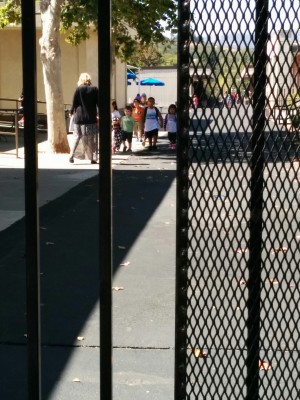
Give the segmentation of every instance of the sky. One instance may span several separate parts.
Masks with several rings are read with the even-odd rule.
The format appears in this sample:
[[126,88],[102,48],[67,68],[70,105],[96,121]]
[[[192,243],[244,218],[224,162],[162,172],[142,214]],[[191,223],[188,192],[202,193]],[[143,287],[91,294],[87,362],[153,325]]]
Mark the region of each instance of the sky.
[[[209,37],[214,40],[214,36],[225,35],[229,32],[244,34],[250,34],[254,32],[255,28],[255,8],[256,0],[221,0],[191,0],[191,7],[193,22],[196,29],[200,36]],[[287,30],[292,30],[298,34],[299,28],[299,18],[296,16],[300,14],[300,0],[269,0],[269,5],[270,17],[268,25],[268,30],[270,34],[277,32],[282,29]]]

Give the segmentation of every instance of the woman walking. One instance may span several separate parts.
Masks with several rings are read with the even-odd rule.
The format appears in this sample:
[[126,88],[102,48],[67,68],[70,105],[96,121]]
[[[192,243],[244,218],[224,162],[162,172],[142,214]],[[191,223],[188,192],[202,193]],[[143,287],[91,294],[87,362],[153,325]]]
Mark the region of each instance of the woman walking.
[[98,132],[98,121],[97,117],[98,99],[98,88],[92,85],[91,76],[87,73],[81,73],[78,82],[78,86],[75,91],[72,104],[71,113],[74,119],[73,143],[69,160],[70,163],[74,163],[74,154],[81,138],[82,140],[85,151],[92,165],[98,163],[93,158],[95,143],[95,136]]

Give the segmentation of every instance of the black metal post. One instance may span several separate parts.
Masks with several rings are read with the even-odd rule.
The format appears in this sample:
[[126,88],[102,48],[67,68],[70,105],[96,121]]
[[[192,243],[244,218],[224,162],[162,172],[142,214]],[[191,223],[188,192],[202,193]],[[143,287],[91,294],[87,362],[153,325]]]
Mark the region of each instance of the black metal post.
[[16,156],[18,159],[19,149],[19,130],[18,119],[19,115],[18,110],[16,105],[15,118],[15,132],[16,138],[15,136],[16,150]]
[[260,337],[259,333],[260,325],[260,312],[261,272],[262,232],[263,220],[262,216],[263,210],[263,191],[264,149],[265,144],[264,135],[265,124],[266,84],[267,46],[268,36],[267,26],[269,13],[268,12],[268,0],[256,0],[256,19],[255,40],[254,63],[254,82],[253,105],[253,126],[251,172],[252,170],[251,183],[250,216],[249,227],[250,232],[249,247],[249,259],[248,300],[247,304],[248,308],[248,316],[247,325],[248,329],[247,348],[247,376],[246,380],[247,388],[247,400],[259,400],[259,345]]
[[37,194],[38,178],[36,127],[36,36],[35,9],[35,0],[23,0],[21,4],[22,12],[22,41],[23,81],[24,103],[24,136],[25,158],[25,219],[26,249],[26,271],[27,293],[27,335],[28,357],[28,399],[33,400],[37,400],[41,399],[41,344],[40,321],[40,287],[39,232],[38,198]]
[[177,166],[177,208],[176,217],[177,221],[176,234],[176,303],[175,330],[175,387],[174,400],[180,400],[186,399],[186,375],[187,353],[187,279],[188,259],[187,255],[188,247],[188,177],[188,156],[189,134],[189,63],[190,59],[189,54],[190,26],[190,9],[189,2],[180,0],[178,4],[179,19],[178,40],[178,78],[177,83],[178,103],[178,127]]
[[111,79],[111,0],[102,1],[98,0],[98,46],[99,95],[100,131],[100,159],[99,188],[99,217],[100,253],[99,257],[100,267],[100,386],[100,396],[101,400],[112,400],[112,184],[111,161],[111,95],[110,91]]

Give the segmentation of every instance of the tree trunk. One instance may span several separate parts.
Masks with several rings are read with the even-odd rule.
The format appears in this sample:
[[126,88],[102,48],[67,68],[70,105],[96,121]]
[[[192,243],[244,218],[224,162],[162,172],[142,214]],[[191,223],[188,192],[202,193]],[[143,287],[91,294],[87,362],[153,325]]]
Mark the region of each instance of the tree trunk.
[[40,38],[41,54],[41,58],[43,69],[45,92],[47,116],[48,136],[49,150],[55,153],[69,153],[70,149],[68,143],[66,125],[63,94],[62,84],[61,67],[60,31],[59,31],[61,16],[61,6],[64,0],[40,0],[40,6],[42,25],[42,37]]

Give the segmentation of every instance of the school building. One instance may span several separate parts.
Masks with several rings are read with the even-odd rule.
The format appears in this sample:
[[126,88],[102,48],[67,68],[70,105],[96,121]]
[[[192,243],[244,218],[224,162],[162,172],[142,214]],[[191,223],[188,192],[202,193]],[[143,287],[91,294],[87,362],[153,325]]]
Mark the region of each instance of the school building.
[[[71,103],[78,79],[81,72],[87,72],[91,75],[93,84],[98,85],[98,42],[97,33],[91,31],[90,39],[82,43],[78,46],[74,47],[65,42],[65,36],[61,35],[60,46],[61,44],[63,93],[64,99],[64,103],[69,104]],[[23,84],[22,69],[22,47],[21,26],[10,25],[0,30],[0,98],[10,98],[17,99],[21,92]],[[117,100],[118,104],[122,105],[126,105],[126,64],[122,63],[117,59],[114,59],[112,66],[112,85],[111,89],[112,97]],[[41,101],[45,101],[45,97],[42,67],[41,61],[39,57],[40,51],[39,39],[41,36],[41,23],[38,9],[37,7],[36,24],[37,80],[37,99]],[[0,101],[0,108],[11,107],[11,103]],[[38,112],[45,112],[45,106],[38,103]],[[0,2],[0,7],[4,4]],[[107,63],[107,60],[102,61]]]

